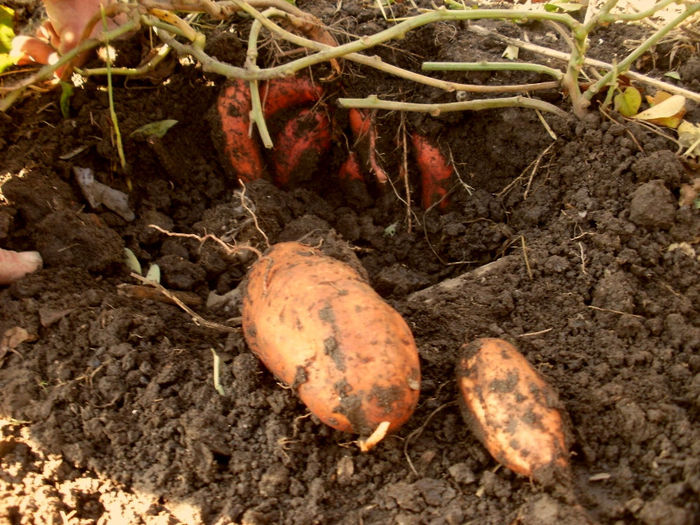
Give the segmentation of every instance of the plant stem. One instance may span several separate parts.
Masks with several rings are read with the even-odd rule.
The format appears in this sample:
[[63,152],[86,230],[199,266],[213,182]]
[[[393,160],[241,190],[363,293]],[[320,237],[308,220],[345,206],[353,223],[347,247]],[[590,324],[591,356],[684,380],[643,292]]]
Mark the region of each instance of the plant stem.
[[609,15],[600,19],[601,23],[617,21],[637,21],[651,16],[656,12],[661,10],[673,3],[677,3],[677,0],[662,0],[647,10],[637,13],[618,13]]
[[503,98],[475,100],[450,103],[439,103],[429,104],[400,102],[383,100],[375,95],[371,95],[365,98],[339,98],[337,102],[341,107],[348,108],[381,109],[395,111],[407,111],[428,113],[435,117],[443,113],[458,111],[475,111],[511,107],[519,107],[539,110],[552,113],[566,118],[567,113],[555,106],[546,102],[521,96]]
[[[369,36],[362,37],[349,43],[334,47],[311,56],[296,60],[292,64],[296,63],[301,64],[296,70],[335,58],[340,58],[350,53],[366,50],[388,41],[402,39],[409,31],[428,24],[443,21],[454,21],[480,19],[536,20],[550,20],[562,23],[573,30],[580,28],[581,24],[569,15],[556,13],[519,11],[502,9],[484,10],[480,9],[468,11],[451,11],[441,8],[405,20],[389,28]],[[260,21],[265,27],[276,32],[276,26],[270,21],[262,17],[260,13],[245,3],[234,0],[246,12]]]
[[[522,49],[548,57],[567,62],[570,60],[570,54],[534,44],[500,34],[475,24],[471,24],[467,30],[481,36],[487,36],[495,38],[505,43],[515,45]],[[676,94],[684,96],[688,99],[700,103],[700,94],[666,82],[661,81],[633,71],[628,71],[624,74],[631,79],[640,83],[644,84]],[[594,59],[588,58],[584,58],[584,65],[611,71],[618,66]]]
[[[255,123],[264,146],[268,149],[273,148],[274,144],[268,130],[261,104],[259,88],[257,80],[250,80],[249,84],[251,96],[251,109],[249,118],[251,123]],[[248,48],[246,56],[246,69],[252,73],[257,73],[260,69],[257,65],[257,59],[258,55],[257,42],[262,26],[259,20],[255,19],[252,24],[249,33],[248,44]],[[275,14],[285,14],[275,8],[271,8],[263,11],[262,16],[269,17]]]
[[484,62],[424,62],[422,65],[422,70],[427,71],[527,71],[542,74],[546,74],[560,81],[564,74],[559,70],[542,65],[529,63],[493,62]]
[[60,57],[58,61],[53,64],[46,65],[39,69],[36,73],[13,85],[6,88],[0,88],[0,92],[4,92],[8,94],[0,100],[0,111],[6,111],[19,97],[24,89],[30,86],[51,78],[57,69],[64,65],[69,63],[79,55],[102,44],[107,41],[116,39],[138,28],[139,26],[139,21],[137,17],[128,21],[110,32],[103,33],[100,39],[91,39],[84,41],[73,49]]
[[[111,118],[115,134],[116,144],[122,170],[125,171],[126,167],[126,162],[120,129],[118,123],[118,118],[114,106],[113,86],[112,82],[111,65],[112,61],[111,52],[109,48],[109,40],[105,38],[105,44],[107,48],[105,55],[106,59],[107,85],[110,118]],[[108,28],[104,8],[104,6],[101,6],[103,28],[106,33]]]
[[619,0],[607,0],[600,10],[600,11],[587,18],[586,21],[582,27],[582,31],[587,37],[594,28],[602,23],[609,23],[613,21],[608,19],[610,10],[614,8],[618,1]]
[[[191,55],[201,63],[204,71],[216,73],[229,78],[237,78],[245,80],[263,80],[291,75],[300,70],[315,64],[331,60],[330,52],[336,53],[339,48],[311,40],[289,32],[266,19],[261,24],[291,43],[319,51],[317,54],[282,65],[253,72],[215,60],[203,51],[179,42],[167,34],[158,34],[163,41],[174,48],[181,55]],[[532,84],[496,86],[473,85],[444,81],[409,71],[384,62],[378,56],[369,56],[354,52],[350,52],[342,56],[342,58],[406,79],[450,92],[463,91],[478,93],[522,93],[531,91],[558,88],[557,82],[544,82]],[[253,15],[256,19],[262,15],[253,9]]]
[[596,83],[589,87],[583,95],[584,98],[589,101],[615,76],[618,71],[624,73],[632,64],[636,60],[664,37],[669,32],[680,24],[684,20],[700,11],[700,3],[695,3],[687,7],[685,11],[662,27],[641,44],[616,66],[616,68],[610,71],[600,79]]
[[[163,44],[158,50],[156,54],[144,65],[136,68],[120,67],[111,69],[111,74],[116,75],[132,77],[141,76],[153,71],[170,53],[171,49],[168,45]],[[87,69],[75,68],[76,72],[85,77],[103,75],[107,75],[107,68],[97,68]]]

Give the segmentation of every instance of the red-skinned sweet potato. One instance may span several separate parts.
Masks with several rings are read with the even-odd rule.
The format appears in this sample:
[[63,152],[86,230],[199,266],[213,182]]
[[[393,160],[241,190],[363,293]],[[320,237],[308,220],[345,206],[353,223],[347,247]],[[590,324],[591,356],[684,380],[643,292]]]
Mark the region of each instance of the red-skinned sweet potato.
[[415,159],[420,172],[421,182],[421,206],[426,210],[435,204],[440,209],[445,209],[448,204],[447,194],[453,181],[453,169],[437,146],[433,144],[424,136],[415,132],[411,136]]
[[386,172],[378,162],[376,153],[377,143],[377,134],[375,126],[370,113],[356,108],[351,108],[348,115],[351,129],[355,139],[355,146],[363,162],[370,171],[374,173],[377,182],[382,186],[388,182],[388,176]]
[[244,294],[242,310],[243,333],[250,348],[276,377],[293,388],[312,413],[326,424],[338,430],[371,437],[360,441],[362,450],[368,450],[388,432],[396,431],[411,415],[419,398],[420,370],[417,350],[411,331],[399,313],[384,301],[351,266],[322,254],[317,250],[295,242],[276,244],[251,268]]
[[360,164],[357,153],[351,150],[349,155],[338,171],[338,184],[347,201],[359,207],[365,207],[372,204],[372,199],[367,188],[365,180],[365,176]]
[[462,346],[462,354],[457,366],[457,378],[460,394],[459,398],[465,420],[478,438],[498,462],[517,473],[539,481],[568,477],[569,464],[568,455],[570,436],[566,418],[556,392],[535,370],[516,348],[502,339],[484,338]]
[[246,81],[239,80],[233,80],[225,85],[217,100],[216,110],[213,114],[212,137],[221,157],[222,163],[227,171],[231,171],[233,176],[245,182],[250,182],[265,177],[266,170],[259,144],[256,137],[251,136],[250,121],[251,100],[249,87]]
[[321,86],[312,82],[310,78],[299,75],[270,80],[261,86],[260,93],[263,107],[263,111],[265,119],[271,118],[281,111],[289,108],[314,104],[321,98],[323,91]]
[[276,137],[275,146],[271,153],[272,161],[275,173],[274,178],[276,184],[281,187],[289,187],[304,180],[308,180],[316,170],[319,162],[331,146],[331,135],[330,122],[325,112],[308,109],[302,109],[297,115],[287,121],[286,125]]

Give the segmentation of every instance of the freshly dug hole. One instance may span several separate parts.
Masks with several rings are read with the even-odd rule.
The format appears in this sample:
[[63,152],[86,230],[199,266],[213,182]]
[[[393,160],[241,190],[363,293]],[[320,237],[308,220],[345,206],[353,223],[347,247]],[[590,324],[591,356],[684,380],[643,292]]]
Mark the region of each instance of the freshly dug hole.
[[396,431],[412,414],[418,399],[420,384],[420,369],[417,349],[411,331],[399,313],[384,301],[353,268],[314,249],[295,242],[276,244],[251,268],[244,294],[242,316],[244,336],[250,348],[276,377],[293,388],[312,413],[332,428],[371,437],[360,441],[362,450],[369,450],[388,432]]

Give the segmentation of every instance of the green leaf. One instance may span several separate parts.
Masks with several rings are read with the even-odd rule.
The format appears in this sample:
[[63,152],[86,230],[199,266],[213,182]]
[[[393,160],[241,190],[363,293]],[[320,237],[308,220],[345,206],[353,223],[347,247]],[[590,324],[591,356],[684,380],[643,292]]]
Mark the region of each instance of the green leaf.
[[681,77],[679,73],[675,71],[669,71],[664,74],[664,76],[677,80],[681,81]]
[[64,119],[68,119],[70,116],[70,100],[72,96],[74,91],[74,87],[71,83],[62,81],[60,84],[61,86],[60,107],[62,115]]
[[4,54],[10,52],[12,40],[16,34],[13,29],[14,11],[8,7],[0,6],[0,53]]
[[162,138],[172,126],[173,126],[179,122],[173,119],[168,119],[149,123],[142,126],[137,129],[129,135],[133,138],[143,140],[154,137],[157,138]]
[[15,61],[11,58],[9,56],[7,53],[3,53],[1,54],[0,55],[0,73],[1,73],[6,69],[11,66],[14,65]]
[[635,87],[627,87],[624,92],[620,93],[614,97],[614,107],[617,112],[626,117],[630,117],[636,114],[641,104],[642,98],[640,93]]
[[11,49],[11,44],[15,34],[13,27],[14,11],[8,7],[0,6],[0,73],[15,63],[14,59],[10,58],[9,53]]

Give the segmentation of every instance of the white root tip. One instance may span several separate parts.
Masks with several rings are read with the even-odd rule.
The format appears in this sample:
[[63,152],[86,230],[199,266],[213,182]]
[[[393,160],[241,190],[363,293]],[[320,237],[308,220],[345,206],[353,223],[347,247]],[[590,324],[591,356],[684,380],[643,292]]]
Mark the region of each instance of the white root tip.
[[358,440],[358,444],[362,452],[368,452],[378,444],[386,435],[390,426],[390,421],[382,421],[377,427],[368,438]]

